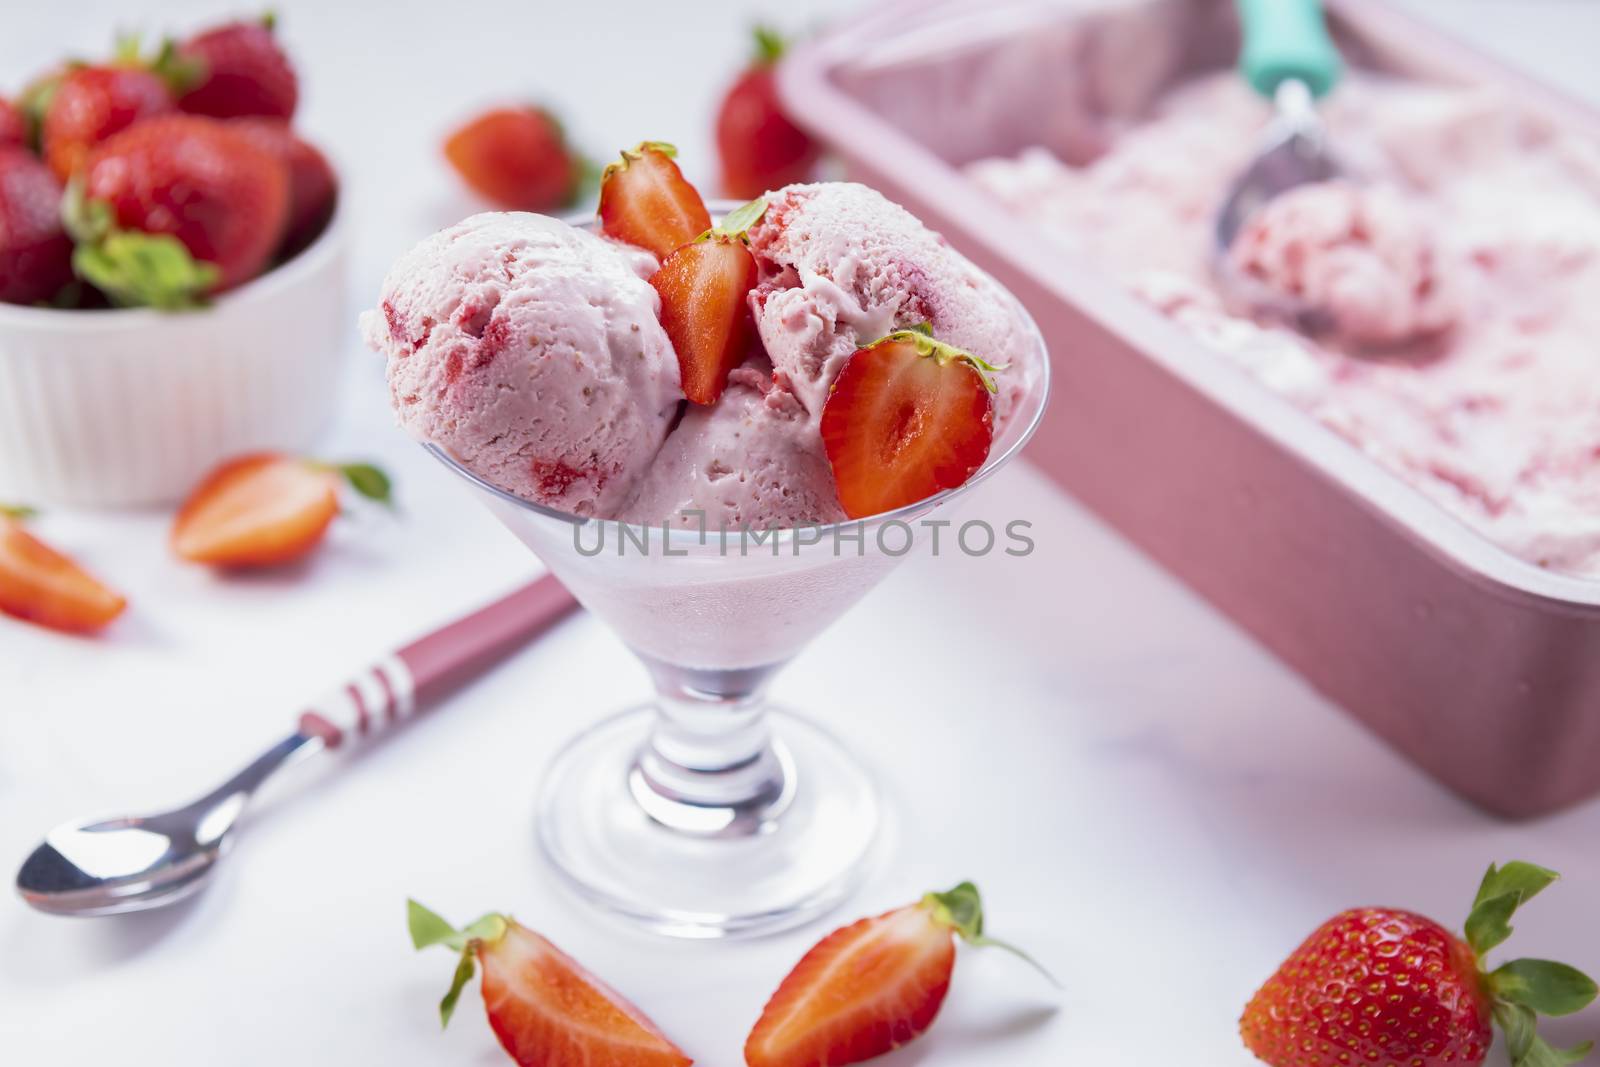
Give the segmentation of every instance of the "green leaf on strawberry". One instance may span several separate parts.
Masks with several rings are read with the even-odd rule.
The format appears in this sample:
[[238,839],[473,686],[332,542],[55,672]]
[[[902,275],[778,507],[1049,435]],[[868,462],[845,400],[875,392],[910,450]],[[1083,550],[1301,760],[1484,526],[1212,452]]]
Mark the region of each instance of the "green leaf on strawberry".
[[710,231],[700,239],[704,239],[713,232],[721,232],[733,237],[745,238],[748,231],[760,221],[768,207],[768,202],[763,196],[747,202],[728,214],[714,231]]
[[[1591,978],[1569,965],[1540,959],[1515,959],[1485,974],[1483,984],[1493,999],[1493,1017],[1501,1026],[1514,1067],[1558,1067],[1583,1060],[1594,1045],[1588,1042],[1566,1049],[1556,1049],[1536,1034],[1536,1015],[1567,1015],[1581,1010],[1592,1002],[1600,990]],[[1469,945],[1479,958],[1508,939],[1513,931],[1509,921],[1518,908],[1560,878],[1555,871],[1516,860],[1501,867],[1491,865],[1483,878],[1464,929]]]
[[787,49],[787,42],[783,35],[773,27],[765,25],[756,25],[752,31],[755,47],[755,54],[753,65],[759,67],[771,66],[783,57]]
[[1500,966],[1487,975],[1488,986],[1498,999],[1547,1015],[1560,1016],[1580,1011],[1596,998],[1597,990],[1595,982],[1577,969],[1561,963],[1536,959],[1516,959]]
[[1479,956],[1505,941],[1513,933],[1508,921],[1514,911],[1560,877],[1553,871],[1520,861],[1515,861],[1499,868],[1491,864],[1482,881],[1464,928],[1468,942]]
[[147,234],[134,231],[116,231],[95,245],[81,245],[74,251],[73,266],[76,273],[102,291],[115,303],[122,306],[146,306],[164,310],[176,310],[202,306],[206,295],[218,282],[219,272],[215,265],[195,260],[181,241],[169,234]]
[[928,892],[922,902],[932,910],[937,921],[951,928],[966,942],[977,947],[995,947],[1011,953],[1029,964],[1054,985],[1061,985],[1050,972],[1026,952],[1012,944],[986,935],[983,930],[984,919],[979,889],[970,881],[965,881],[945,892]]
[[392,487],[392,480],[384,470],[374,464],[357,462],[353,463],[331,464],[324,465],[325,469],[331,470],[338,474],[360,495],[370,500],[389,506],[393,506]]
[[76,243],[72,261],[74,273],[106,294],[117,306],[145,306],[171,311],[201,306],[220,278],[216,265],[196,260],[182,242],[169,234],[150,234],[118,228],[108,204],[85,196],[82,182],[76,180],[68,185],[61,207],[64,227]]
[[448,1025],[463,989],[475,974],[474,960],[478,941],[495,943],[504,937],[507,927],[507,918],[493,913],[485,915],[464,929],[457,930],[441,917],[414,900],[408,899],[408,925],[414,947],[418,950],[435,945],[443,945],[460,953],[460,959],[448,991],[441,1000],[439,1008],[442,1027]]

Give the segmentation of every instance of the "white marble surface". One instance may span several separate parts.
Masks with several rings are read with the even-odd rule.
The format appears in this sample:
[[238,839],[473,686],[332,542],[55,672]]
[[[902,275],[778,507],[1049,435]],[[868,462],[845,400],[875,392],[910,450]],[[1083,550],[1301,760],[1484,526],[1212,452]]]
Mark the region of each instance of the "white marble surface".
[[[1569,875],[1519,921],[1516,948],[1599,969],[1600,803],[1526,826],[1501,823],[1462,804],[1399,760],[1032,471],[1017,467],[995,479],[979,506],[993,517],[1032,519],[1040,549],[1028,560],[944,558],[911,562],[798,661],[778,685],[780,698],[814,709],[880,768],[899,818],[883,871],[838,917],[875,911],[968,876],[985,887],[994,930],[1031,948],[1064,979],[1059,998],[1004,955],[967,954],[935,1033],[882,1063],[926,1065],[1246,1063],[1233,1023],[1252,989],[1315,923],[1350,903],[1395,902],[1457,921],[1487,860],[1533,858]],[[491,907],[513,911],[613,980],[705,1065],[730,1067],[767,992],[826,923],[767,941],[729,945],[664,942],[610,926],[557,894],[532,852],[530,800],[538,769],[560,739],[644,692],[645,676],[596,622],[579,617],[460,694],[448,707],[357,757],[311,766],[268,801],[209,893],[167,913],[92,922],[50,919],[0,897],[0,1062],[22,1064],[504,1063],[472,997],[443,1037],[432,1014],[450,963],[410,952],[401,917],[408,893],[463,920]],[[0,619],[0,862],[19,861],[46,826],[83,812],[136,809],[198,792],[287,728],[297,704],[372,655],[533,575],[536,563],[389,425],[373,360],[354,361],[347,417],[326,454],[379,456],[398,476],[405,517],[360,516],[306,567],[273,577],[225,581],[171,561],[164,548],[165,516],[46,516],[39,529],[121,584],[134,607],[105,641],[72,640]],[[434,157],[439,132],[474,104],[519,91],[561,103],[582,143],[598,148],[650,136],[676,140],[703,174],[710,159],[707,114],[748,17],[778,8],[753,2],[680,5],[650,3],[490,5],[322,4],[278,3],[308,81],[304,122],[345,160],[357,228],[356,293],[370,295],[395,252],[468,208]],[[1600,97],[1591,59],[1600,7],[1575,0],[1434,0],[1420,4],[1556,79]],[[218,5],[100,2],[31,9],[0,35],[0,89],[10,89],[65,47],[92,51],[113,25],[194,23]],[[994,639],[955,656],[928,636],[930,621]],[[1600,1030],[1593,1011],[1552,1028],[1566,1042]]]

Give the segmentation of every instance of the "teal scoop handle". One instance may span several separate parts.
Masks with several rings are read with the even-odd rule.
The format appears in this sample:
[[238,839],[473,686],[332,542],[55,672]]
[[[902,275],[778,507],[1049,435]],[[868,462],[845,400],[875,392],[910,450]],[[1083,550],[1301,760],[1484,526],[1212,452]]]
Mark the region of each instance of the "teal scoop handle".
[[1239,62],[1240,72],[1256,92],[1271,100],[1281,83],[1291,80],[1302,80],[1317,98],[1334,88],[1342,71],[1343,63],[1327,31],[1320,0],[1236,0],[1242,31],[1243,42]]

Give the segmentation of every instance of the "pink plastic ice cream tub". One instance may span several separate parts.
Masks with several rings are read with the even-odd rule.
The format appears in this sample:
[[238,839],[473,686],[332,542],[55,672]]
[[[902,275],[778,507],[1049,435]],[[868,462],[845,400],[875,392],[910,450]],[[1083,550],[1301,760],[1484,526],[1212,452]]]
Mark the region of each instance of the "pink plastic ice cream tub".
[[[1600,792],[1600,579],[1543,567],[1513,553],[1215,351],[1121,284],[1103,264],[1053,240],[973,183],[965,165],[1047,143],[1069,153],[1113,116],[1133,117],[1167,87],[1231,67],[1239,46],[1229,0],[1003,0],[987,4],[889,4],[795,51],[780,69],[779,85],[789,112],[835,150],[853,173],[918,215],[1020,297],[1040,324],[1055,362],[1053,409],[1028,453],[1032,461],[1246,629],[1320,690],[1445,784],[1489,810],[1517,818],[1542,814]],[[1370,0],[1329,0],[1330,28],[1352,70],[1424,83],[1496,87],[1530,113],[1600,142],[1600,116],[1449,39],[1438,30]]]

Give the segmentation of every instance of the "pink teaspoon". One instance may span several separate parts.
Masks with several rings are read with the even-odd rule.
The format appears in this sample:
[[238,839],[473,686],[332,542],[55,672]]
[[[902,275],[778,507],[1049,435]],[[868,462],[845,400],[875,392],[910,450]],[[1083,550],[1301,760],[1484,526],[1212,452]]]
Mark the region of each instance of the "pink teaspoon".
[[100,916],[159,908],[197,892],[232,842],[233,832],[254,791],[283,767],[309,756],[372,736],[397,723],[545,630],[575,606],[572,596],[553,576],[546,575],[504,598],[415,640],[360,672],[302,713],[296,730],[211,793],[182,808],[158,814],[66,823],[53,829],[22,865],[16,879],[18,893],[34,908],[57,915]]

